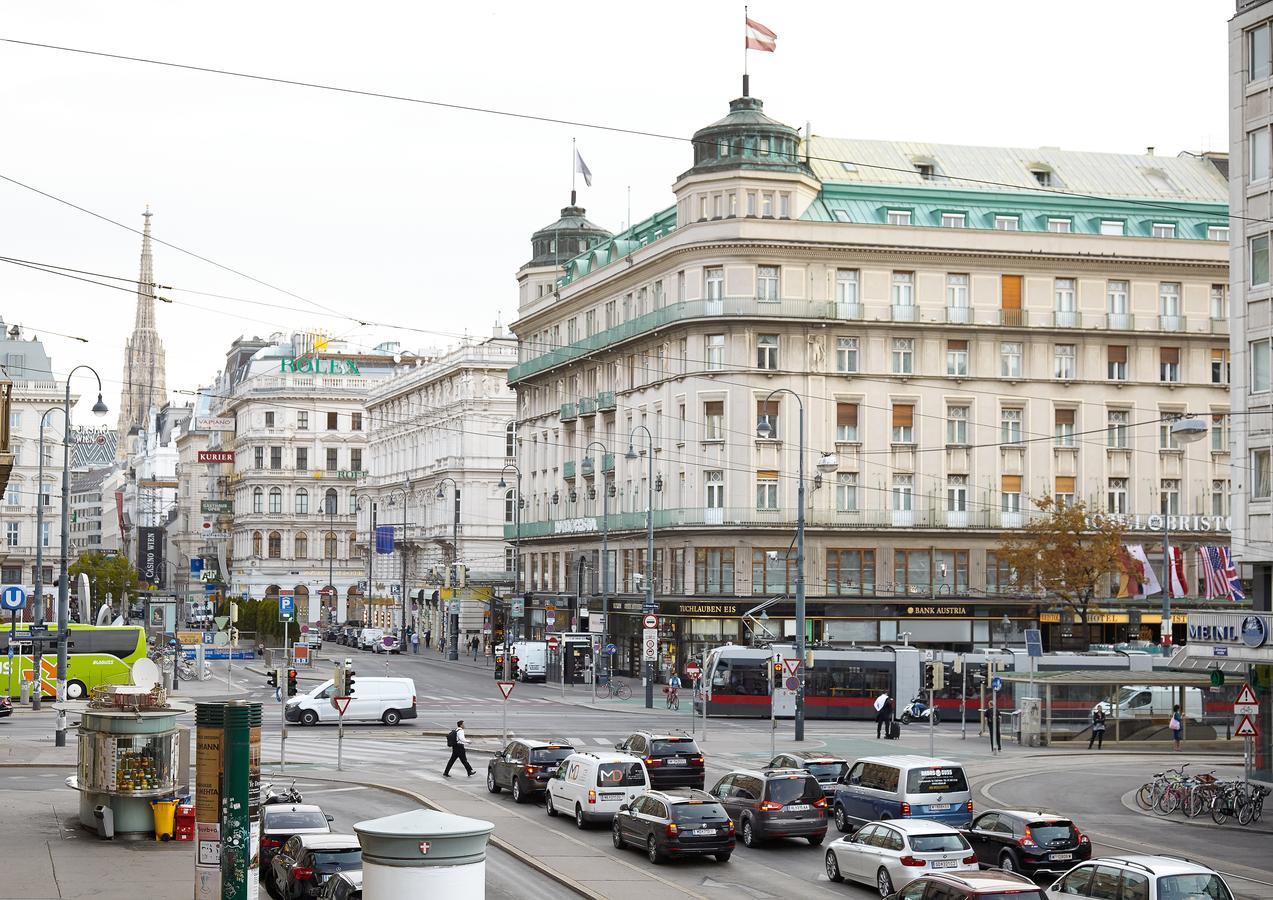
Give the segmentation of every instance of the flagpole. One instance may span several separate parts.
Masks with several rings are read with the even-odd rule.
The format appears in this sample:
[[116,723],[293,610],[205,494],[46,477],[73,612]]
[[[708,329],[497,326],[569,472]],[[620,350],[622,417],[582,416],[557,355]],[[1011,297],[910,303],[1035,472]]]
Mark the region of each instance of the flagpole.
[[744,8],[744,56],[743,97],[749,96],[748,52],[748,40],[747,23],[749,16],[749,8],[745,3]]
[[571,171],[571,199],[570,206],[576,206],[576,169],[577,171],[576,156],[577,152],[576,145],[576,139],[572,136]]

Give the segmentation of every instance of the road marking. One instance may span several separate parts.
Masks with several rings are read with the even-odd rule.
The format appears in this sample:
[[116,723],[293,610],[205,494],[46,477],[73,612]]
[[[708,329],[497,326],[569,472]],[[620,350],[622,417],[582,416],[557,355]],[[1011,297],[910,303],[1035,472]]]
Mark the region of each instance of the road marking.
[[610,745],[611,743],[608,738],[600,737],[594,737],[593,740],[597,743],[603,745]]
[[583,746],[586,742],[582,738],[572,737],[567,739],[573,747],[579,747]]
[[340,788],[328,788],[317,790],[307,791],[307,795],[328,794],[356,791],[362,791],[367,789],[366,786],[355,786]]

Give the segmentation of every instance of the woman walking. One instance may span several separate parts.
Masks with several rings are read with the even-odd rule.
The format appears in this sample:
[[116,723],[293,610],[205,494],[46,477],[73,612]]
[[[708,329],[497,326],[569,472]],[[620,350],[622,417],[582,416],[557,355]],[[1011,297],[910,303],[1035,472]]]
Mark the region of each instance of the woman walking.
[[1181,742],[1183,735],[1183,725],[1180,705],[1176,703],[1173,707],[1172,717],[1169,724],[1174,744],[1174,752],[1182,752]]

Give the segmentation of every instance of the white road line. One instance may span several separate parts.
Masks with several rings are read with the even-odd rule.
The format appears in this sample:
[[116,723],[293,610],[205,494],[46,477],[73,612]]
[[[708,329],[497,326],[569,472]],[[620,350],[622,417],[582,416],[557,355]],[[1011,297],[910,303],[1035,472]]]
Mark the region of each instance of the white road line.
[[573,747],[579,747],[583,746],[587,742],[580,738],[576,737],[572,737],[567,739]]
[[597,743],[601,745],[610,745],[611,741],[607,738],[601,737],[594,737],[593,740]]

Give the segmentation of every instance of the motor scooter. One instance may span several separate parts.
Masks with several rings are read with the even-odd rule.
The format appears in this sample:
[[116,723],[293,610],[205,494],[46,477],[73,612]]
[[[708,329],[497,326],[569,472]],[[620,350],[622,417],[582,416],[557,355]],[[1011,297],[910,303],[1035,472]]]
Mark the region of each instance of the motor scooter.
[[914,721],[930,721],[936,725],[940,720],[939,712],[935,707],[931,708],[927,706],[922,697],[916,697],[902,709],[899,718],[903,724],[909,724]]

